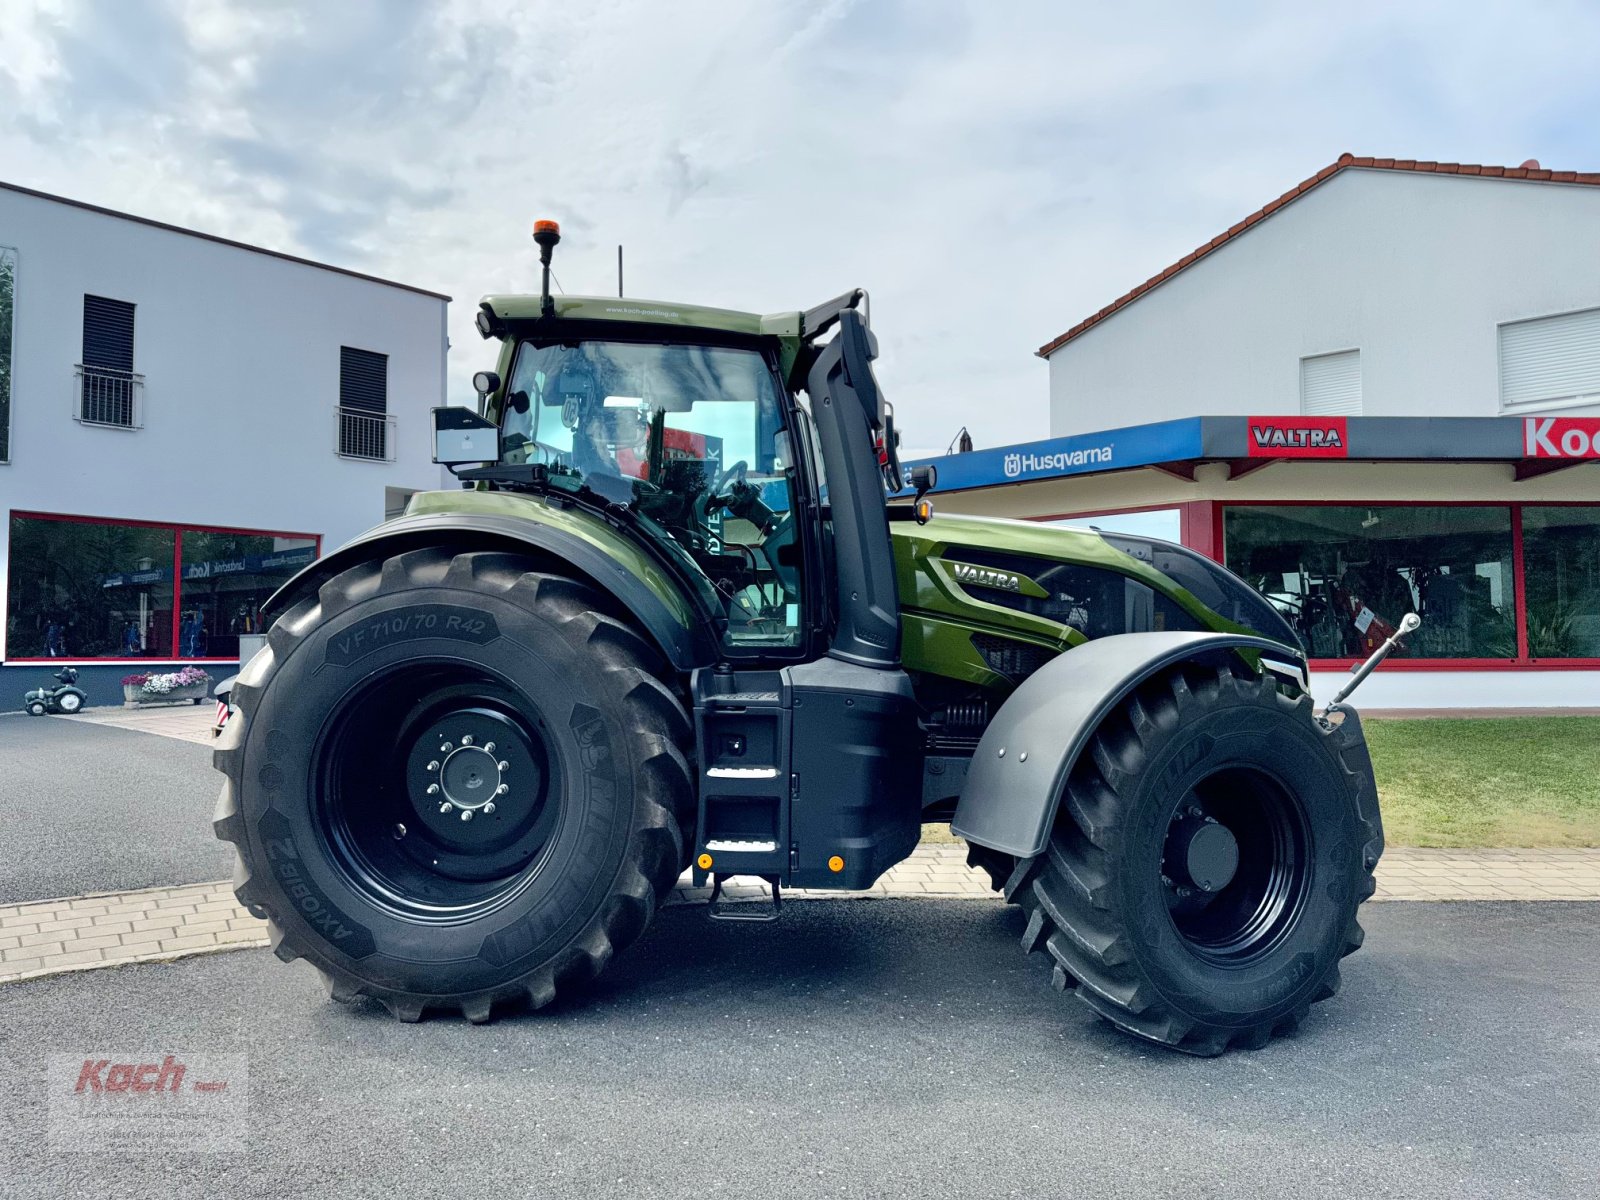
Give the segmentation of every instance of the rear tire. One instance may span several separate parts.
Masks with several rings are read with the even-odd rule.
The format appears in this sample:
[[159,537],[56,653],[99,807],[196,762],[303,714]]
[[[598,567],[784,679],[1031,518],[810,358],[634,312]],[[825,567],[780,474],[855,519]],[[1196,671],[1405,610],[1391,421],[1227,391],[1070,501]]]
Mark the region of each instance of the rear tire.
[[454,1010],[482,1022],[501,1006],[541,1006],[591,979],[641,934],[678,876],[694,793],[685,753],[692,735],[682,703],[654,673],[660,657],[633,629],[599,612],[600,596],[571,578],[534,571],[529,560],[507,554],[419,550],[349,568],[291,607],[269,631],[268,648],[249,662],[230,695],[237,712],[223,729],[213,761],[226,776],[213,827],[237,851],[236,896],[263,917],[279,959],[305,958],[318,968],[335,1000],[375,997],[401,1020],[416,1020],[428,1009]]
[[57,702],[62,713],[71,715],[80,711],[83,705],[81,697],[70,693],[61,697]]
[[1384,845],[1375,802],[1359,804],[1347,769],[1314,722],[1309,695],[1286,696],[1273,681],[1236,663],[1214,667],[1184,664],[1145,684],[1101,727],[1071,773],[1047,851],[1017,865],[1003,890],[1028,914],[1023,949],[1047,953],[1053,962],[1053,982],[1119,1028],[1144,1039],[1197,1055],[1216,1055],[1233,1045],[1254,1049],[1297,1027],[1313,1003],[1331,997],[1340,986],[1339,961],[1363,943],[1356,909],[1376,889],[1372,872]]

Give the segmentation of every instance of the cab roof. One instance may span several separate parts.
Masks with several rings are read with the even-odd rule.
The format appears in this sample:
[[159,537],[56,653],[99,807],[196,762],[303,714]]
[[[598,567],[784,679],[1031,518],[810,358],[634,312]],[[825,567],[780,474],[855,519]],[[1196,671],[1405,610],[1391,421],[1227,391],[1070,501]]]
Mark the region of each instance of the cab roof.
[[[634,324],[654,324],[684,328],[707,329],[730,333],[756,336],[799,337],[802,325],[802,313],[796,311],[765,315],[705,306],[629,298],[558,295],[553,298],[556,318],[560,319],[613,321]],[[480,305],[506,324],[533,322],[540,318],[540,297],[535,294],[486,295]]]

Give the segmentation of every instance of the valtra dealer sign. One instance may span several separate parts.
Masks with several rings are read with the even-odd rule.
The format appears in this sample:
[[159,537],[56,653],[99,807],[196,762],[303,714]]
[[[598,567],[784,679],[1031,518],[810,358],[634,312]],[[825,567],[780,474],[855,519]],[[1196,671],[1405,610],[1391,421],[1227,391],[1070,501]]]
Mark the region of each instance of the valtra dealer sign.
[[1249,457],[1296,458],[1347,458],[1349,451],[1347,417],[1260,417],[1252,416],[1247,419],[1247,453]]
[[1600,459],[1600,418],[1586,417],[1563,418],[1543,417],[1524,418],[1524,456],[1530,459]]

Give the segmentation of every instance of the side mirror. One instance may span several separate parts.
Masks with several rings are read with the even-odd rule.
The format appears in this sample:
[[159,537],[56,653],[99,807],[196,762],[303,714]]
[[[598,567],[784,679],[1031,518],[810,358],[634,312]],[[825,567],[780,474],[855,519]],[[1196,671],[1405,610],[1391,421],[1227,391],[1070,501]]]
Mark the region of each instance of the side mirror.
[[498,461],[500,456],[499,431],[497,426],[471,409],[463,407],[437,407],[432,410],[434,433],[434,464],[455,465]]

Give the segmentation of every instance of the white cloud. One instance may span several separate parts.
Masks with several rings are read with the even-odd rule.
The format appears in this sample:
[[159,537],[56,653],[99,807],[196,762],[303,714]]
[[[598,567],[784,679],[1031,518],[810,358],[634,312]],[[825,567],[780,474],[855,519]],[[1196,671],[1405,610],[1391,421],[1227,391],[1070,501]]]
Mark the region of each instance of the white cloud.
[[912,446],[941,449],[962,423],[985,445],[1042,435],[1046,427],[1046,376],[1034,348],[1345,151],[1594,168],[1596,9],[1581,3],[1298,6],[935,2],[730,5],[714,1],[503,4],[502,0],[276,5],[105,2],[8,8],[0,45],[0,177],[417,283],[455,294],[451,380],[459,398],[486,355],[469,322],[479,293],[535,286],[530,220],[547,214],[564,222],[556,272],[571,291],[610,290],[616,243],[627,244],[629,293],[761,310],[805,307],[857,283],[872,290],[886,385]]

